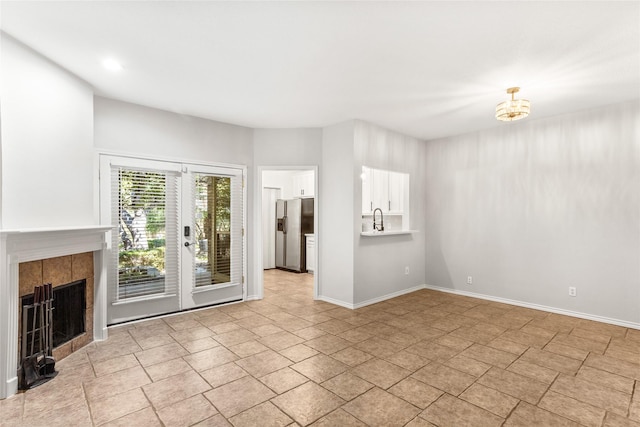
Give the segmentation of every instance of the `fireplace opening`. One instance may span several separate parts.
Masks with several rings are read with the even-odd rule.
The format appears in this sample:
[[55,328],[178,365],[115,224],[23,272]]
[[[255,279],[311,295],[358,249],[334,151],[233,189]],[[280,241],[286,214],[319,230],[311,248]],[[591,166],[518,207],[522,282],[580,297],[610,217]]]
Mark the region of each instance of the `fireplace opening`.
[[[57,347],[84,333],[86,329],[85,321],[86,299],[86,280],[84,279],[53,288],[52,334],[53,348]],[[22,305],[28,305],[33,304],[34,297],[33,293],[22,297]],[[27,325],[28,333],[31,333],[31,320],[29,320]]]

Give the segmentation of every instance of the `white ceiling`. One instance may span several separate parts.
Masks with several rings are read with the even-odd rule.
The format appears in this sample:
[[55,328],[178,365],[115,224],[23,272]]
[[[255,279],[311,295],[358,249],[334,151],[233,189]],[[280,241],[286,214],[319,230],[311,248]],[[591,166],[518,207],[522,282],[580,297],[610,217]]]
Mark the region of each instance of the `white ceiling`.
[[[172,111],[257,128],[321,127],[350,119],[361,119],[420,138],[429,139],[499,126],[517,126],[517,123],[498,123],[494,118],[495,105],[507,98],[506,87],[521,86],[520,96],[532,102],[530,120],[640,98],[640,1],[616,2],[607,1],[525,2],[486,1],[366,2],[249,2],[175,1],[108,2],[68,1],[17,2],[1,1],[1,29],[90,83],[99,95]],[[125,70],[115,74],[102,69],[101,61],[109,55],[121,60]]]

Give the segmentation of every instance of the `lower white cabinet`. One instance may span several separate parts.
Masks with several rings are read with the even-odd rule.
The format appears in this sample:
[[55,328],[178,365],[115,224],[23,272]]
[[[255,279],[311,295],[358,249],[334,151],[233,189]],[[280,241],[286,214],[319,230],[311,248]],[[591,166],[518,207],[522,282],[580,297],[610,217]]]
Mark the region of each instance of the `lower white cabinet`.
[[315,272],[315,235],[306,235],[306,268],[308,272]]

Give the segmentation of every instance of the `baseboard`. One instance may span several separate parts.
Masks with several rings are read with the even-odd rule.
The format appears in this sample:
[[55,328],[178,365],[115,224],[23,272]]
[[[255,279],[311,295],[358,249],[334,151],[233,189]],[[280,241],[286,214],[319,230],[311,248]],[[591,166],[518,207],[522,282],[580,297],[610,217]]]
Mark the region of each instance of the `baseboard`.
[[354,305],[352,304],[337,300],[336,300],[332,298],[320,295],[319,295],[317,299],[317,300],[322,301],[336,305],[346,308],[350,309],[354,309]]
[[323,296],[317,296],[319,297],[316,299],[326,302],[346,308],[353,310],[394,298],[400,296],[420,290],[425,288],[424,285],[420,285],[414,287],[402,290],[388,294],[355,304],[348,303]]
[[104,341],[108,339],[108,336],[109,328],[105,326],[100,332],[99,334],[96,334],[94,330],[94,336],[93,341],[95,342]]
[[261,300],[262,298],[261,296],[257,295],[247,295],[246,300],[246,301]]
[[579,318],[589,320],[620,326],[633,329],[640,329],[640,323],[632,322],[584,313],[547,306],[499,297],[492,296],[465,291],[428,285],[424,285],[422,289],[427,289],[465,296],[502,303],[528,308]]
[[16,394],[18,390],[18,378],[15,373],[12,377],[8,378],[5,384],[4,390],[0,389],[0,400],[10,397]]
[[359,308],[381,302],[410,293],[420,290],[424,289],[425,287],[424,285],[420,285],[414,287],[398,291],[368,300],[358,303],[354,304],[354,308]]

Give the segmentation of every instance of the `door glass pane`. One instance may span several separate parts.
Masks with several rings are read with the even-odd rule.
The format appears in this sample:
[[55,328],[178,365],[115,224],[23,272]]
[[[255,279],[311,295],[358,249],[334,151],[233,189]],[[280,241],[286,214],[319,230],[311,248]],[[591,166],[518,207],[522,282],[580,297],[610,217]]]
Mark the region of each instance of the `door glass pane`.
[[195,287],[231,282],[231,178],[211,175],[195,174],[195,181],[195,259]]
[[119,208],[118,229],[119,233],[118,246],[118,299],[138,297],[165,292],[165,257],[166,247],[165,236],[166,222],[165,217],[166,195],[166,176],[162,173],[137,170],[129,170],[121,168],[119,172]]

